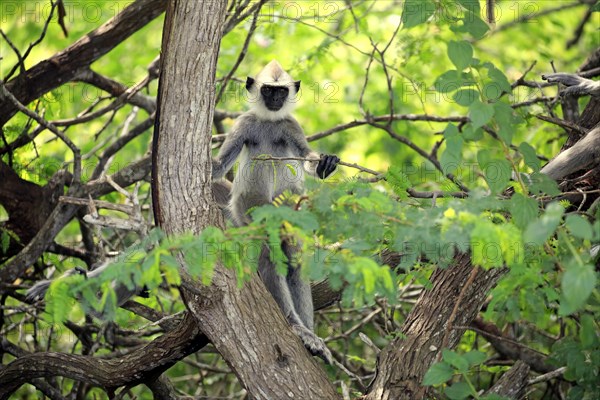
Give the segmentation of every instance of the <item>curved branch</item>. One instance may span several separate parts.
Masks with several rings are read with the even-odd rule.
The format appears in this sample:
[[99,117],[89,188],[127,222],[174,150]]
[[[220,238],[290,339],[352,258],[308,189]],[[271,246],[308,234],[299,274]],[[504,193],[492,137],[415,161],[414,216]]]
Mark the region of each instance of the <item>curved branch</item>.
[[36,378],[58,376],[86,382],[109,390],[126,385],[133,385],[155,380],[159,375],[183,357],[200,349],[208,343],[206,337],[202,335],[193,316],[187,314],[181,324],[174,330],[160,337],[138,350],[119,358],[109,360],[87,356],[53,352],[28,354],[13,361],[0,371],[0,399],[8,399],[10,395],[22,385]]
[[404,121],[417,121],[440,122],[452,122],[465,123],[469,121],[467,117],[442,117],[420,114],[395,114],[393,115],[383,115],[374,117],[370,117],[370,119],[356,120],[336,126],[325,131],[319,132],[307,137],[308,142],[320,139],[341,131],[360,126],[369,125],[375,122]]
[[[167,1],[163,0],[137,0],[113,18],[95,30],[82,37],[70,46],[36,65],[7,83],[7,89],[14,94],[17,99],[25,105],[67,82],[71,81],[81,72],[87,70],[92,63],[104,55],[141,28],[165,11]],[[0,126],[2,126],[17,112],[17,108],[11,102],[0,98]]]

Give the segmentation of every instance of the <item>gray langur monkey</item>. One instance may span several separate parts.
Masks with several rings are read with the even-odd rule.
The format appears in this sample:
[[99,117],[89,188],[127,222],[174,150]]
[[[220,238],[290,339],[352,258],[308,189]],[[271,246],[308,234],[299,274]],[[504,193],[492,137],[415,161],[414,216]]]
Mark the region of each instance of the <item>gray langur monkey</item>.
[[[600,164],[600,126],[597,125],[575,144],[558,155],[542,168],[541,172],[555,180],[559,180],[580,169],[596,164]],[[600,97],[600,81],[595,81],[581,77],[575,74],[561,73],[550,74],[542,75],[542,78],[550,82],[561,83],[568,87],[559,94],[562,96],[575,96],[590,95],[596,97]]]
[[[298,122],[291,115],[297,93],[300,87],[300,81],[293,81],[277,61],[273,60],[254,78],[248,77],[245,85],[253,105],[249,111],[238,117],[222,146],[218,155],[213,161],[212,179],[217,180],[223,177],[239,158],[239,167],[233,182],[232,195],[230,206],[234,223],[239,226],[250,222],[246,212],[253,207],[271,203],[275,197],[287,190],[300,195],[304,189],[304,171],[323,179],[334,171],[340,159],[334,155],[326,155],[321,158],[318,154],[312,151]],[[253,159],[265,155],[276,157],[302,157],[314,160],[306,162],[301,166],[299,161],[287,160],[281,162],[268,160],[258,161]]]
[[[252,105],[250,110],[238,117],[212,164],[212,179],[219,180],[232,168],[237,159],[239,164],[233,183],[230,211],[233,222],[238,226],[251,222],[247,212],[254,207],[269,204],[286,190],[299,195],[303,193],[305,172],[324,179],[332,173],[340,160],[335,154],[321,156],[311,150],[301,127],[291,114],[301,81],[294,81],[274,59],[254,78],[248,77],[246,83]],[[287,277],[277,274],[275,266],[269,256],[269,248],[264,245],[258,263],[259,275],[274,298],[293,329],[310,352],[331,364],[332,356],[322,339],[314,334],[314,313],[310,285],[301,278],[300,267],[293,263],[294,246],[284,241],[281,246],[288,260]],[[256,159],[266,155],[277,157],[301,157],[311,160],[303,162],[295,160],[273,161]]]

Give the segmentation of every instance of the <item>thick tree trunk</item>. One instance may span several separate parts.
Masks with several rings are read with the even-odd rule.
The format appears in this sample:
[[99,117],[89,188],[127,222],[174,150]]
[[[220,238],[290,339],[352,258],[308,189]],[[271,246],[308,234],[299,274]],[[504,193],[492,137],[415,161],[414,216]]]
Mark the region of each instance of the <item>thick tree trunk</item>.
[[[466,327],[476,316],[484,302],[488,292],[505,272],[505,269],[494,269],[487,271],[472,268],[469,255],[463,254],[456,257],[454,265],[446,269],[438,269],[431,277],[432,287],[424,291],[402,327],[403,338],[395,338],[379,355],[377,374],[364,400],[415,400],[424,398],[426,389],[420,385],[425,373],[436,360],[443,347],[452,348],[456,346],[464,332],[464,328],[454,328],[457,326]],[[455,306],[459,299],[461,303]]]
[[[163,39],[161,76],[159,90],[159,112],[154,140],[153,193],[156,221],[169,235],[188,231],[199,232],[208,225],[223,225],[221,212],[212,200],[210,138],[213,115],[216,62],[219,50],[226,5],[226,1],[197,2],[173,1],[168,6]],[[336,399],[337,393],[318,364],[307,352],[300,341],[293,333],[273,300],[257,277],[238,289],[235,273],[218,266],[211,287],[204,287],[185,276],[182,290],[187,306],[197,319],[201,328],[225,359],[254,399]]]

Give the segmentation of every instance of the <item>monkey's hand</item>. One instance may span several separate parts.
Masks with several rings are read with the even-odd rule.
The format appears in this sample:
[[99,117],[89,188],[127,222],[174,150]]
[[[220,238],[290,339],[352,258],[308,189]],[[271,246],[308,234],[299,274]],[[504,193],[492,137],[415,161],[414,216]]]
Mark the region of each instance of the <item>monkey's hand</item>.
[[600,96],[600,82],[587,79],[571,73],[554,73],[542,75],[542,79],[546,80],[551,83],[558,82],[568,87],[559,93],[562,96],[581,96],[585,95]]
[[296,324],[292,324],[291,327],[293,330],[299,337],[302,341],[305,347],[313,356],[317,356],[324,360],[328,364],[333,364],[333,358],[331,353],[324,342],[324,341],[303,325]]
[[324,179],[328,177],[336,168],[337,165],[340,160],[336,155],[322,155],[316,169],[316,173],[319,178]]

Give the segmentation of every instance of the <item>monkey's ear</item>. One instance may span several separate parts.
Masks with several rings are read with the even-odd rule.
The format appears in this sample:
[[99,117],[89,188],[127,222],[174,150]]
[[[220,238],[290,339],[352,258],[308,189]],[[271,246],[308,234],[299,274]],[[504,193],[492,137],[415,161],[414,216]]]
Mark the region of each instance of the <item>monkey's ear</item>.
[[254,84],[255,80],[253,78],[249,77],[247,77],[246,84],[246,86],[245,84],[247,90],[250,91],[252,87]]
[[295,81],[294,84],[296,91],[296,93],[298,93],[300,89],[300,87],[301,81]]

